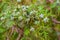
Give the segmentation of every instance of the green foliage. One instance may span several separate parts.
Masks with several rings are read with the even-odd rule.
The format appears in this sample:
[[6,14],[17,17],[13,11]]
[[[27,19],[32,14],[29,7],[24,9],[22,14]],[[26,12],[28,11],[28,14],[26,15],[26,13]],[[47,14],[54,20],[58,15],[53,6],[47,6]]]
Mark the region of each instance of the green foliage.
[[[18,37],[18,34],[15,29],[12,36],[9,35],[9,32],[11,29],[10,28],[13,27],[14,25],[17,25],[18,28],[23,28],[24,29],[24,33],[23,36],[21,40],[55,40],[56,39],[57,40],[57,37],[56,37],[56,32],[53,31],[53,29],[52,29],[53,26],[52,27],[53,23],[51,19],[52,16],[54,17],[55,16],[59,19],[58,17],[60,15],[60,11],[59,11],[60,10],[60,6],[56,6],[57,4],[56,3],[53,3],[53,4],[49,5],[50,8],[51,8],[49,11],[47,8],[45,8],[46,5],[36,5],[36,4],[30,4],[30,5],[20,5],[20,4],[15,5],[15,4],[9,4],[10,1],[6,1],[6,2],[4,1],[2,3],[0,3],[0,7],[1,9],[0,9],[1,11],[0,11],[0,32],[1,34],[0,34],[0,40],[6,40],[7,35],[9,35],[10,38],[10,40],[16,40],[17,37]],[[54,13],[55,11],[54,10],[51,10],[56,7],[58,8],[57,11],[56,11],[58,15],[56,16],[56,14]],[[60,26],[57,26],[57,27],[60,27]],[[54,36],[53,34],[55,34]],[[36,2],[36,1],[34,0]],[[54,11],[54,12],[53,11]],[[53,36],[52,35],[53,35]]]

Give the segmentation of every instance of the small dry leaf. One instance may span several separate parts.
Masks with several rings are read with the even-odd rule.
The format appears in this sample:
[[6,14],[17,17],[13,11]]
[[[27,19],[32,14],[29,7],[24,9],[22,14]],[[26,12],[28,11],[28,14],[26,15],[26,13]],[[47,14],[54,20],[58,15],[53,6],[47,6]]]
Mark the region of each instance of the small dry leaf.
[[53,0],[46,0],[47,3],[53,3],[55,1]]
[[52,18],[53,23],[58,24],[60,24],[60,21],[58,21],[54,18]]

